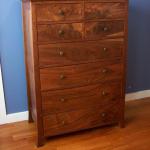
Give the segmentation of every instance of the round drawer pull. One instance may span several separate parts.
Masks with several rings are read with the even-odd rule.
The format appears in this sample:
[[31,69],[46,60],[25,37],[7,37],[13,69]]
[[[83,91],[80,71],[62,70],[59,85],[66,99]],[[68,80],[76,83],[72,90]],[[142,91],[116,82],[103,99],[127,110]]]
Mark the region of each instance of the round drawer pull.
[[63,50],[62,52],[61,50],[59,53],[60,56],[63,56],[64,54]]
[[104,112],[100,115],[104,118],[106,115],[106,113]]
[[60,76],[61,81],[62,80],[66,77],[62,74]]
[[62,10],[59,10],[58,13],[60,16],[64,16],[65,14],[66,13]]
[[102,73],[107,73],[109,71],[106,69],[102,69]]
[[102,96],[106,96],[108,94],[104,91],[102,91]]
[[108,31],[108,27],[104,27],[103,30],[104,31]]
[[65,32],[63,30],[59,30],[58,33],[60,36],[63,36]]
[[62,121],[62,125],[65,125],[65,121]]
[[63,102],[66,100],[63,98],[61,98],[60,101]]
[[104,46],[103,51],[106,52],[107,50],[106,46],[105,48]]

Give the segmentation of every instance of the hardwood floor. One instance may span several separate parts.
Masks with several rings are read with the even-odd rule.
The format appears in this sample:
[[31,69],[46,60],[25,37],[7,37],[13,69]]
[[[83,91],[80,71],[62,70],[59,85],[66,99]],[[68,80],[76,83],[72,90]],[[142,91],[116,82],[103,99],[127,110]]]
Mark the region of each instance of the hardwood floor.
[[127,102],[126,107],[126,127],[122,129],[117,126],[106,127],[77,133],[59,137],[52,138],[48,140],[44,146],[40,148],[36,148],[35,143],[35,132],[33,123],[29,125],[27,121],[23,122],[5,125],[0,126],[0,150],[34,150],[38,149],[43,150],[150,150],[150,98],[142,99],[143,100],[133,101]]

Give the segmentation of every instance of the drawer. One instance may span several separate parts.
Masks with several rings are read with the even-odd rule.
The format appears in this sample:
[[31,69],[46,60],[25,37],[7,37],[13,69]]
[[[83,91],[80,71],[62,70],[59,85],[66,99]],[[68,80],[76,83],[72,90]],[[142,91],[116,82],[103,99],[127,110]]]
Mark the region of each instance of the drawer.
[[49,3],[47,4],[43,4],[37,5],[36,9],[37,15],[37,20],[38,22],[49,21],[66,21],[81,20],[83,17],[83,4],[81,3]]
[[116,39],[118,40],[97,41],[93,42],[78,42],[73,44],[71,43],[59,44],[61,43],[56,44],[42,45],[39,46],[39,61],[40,67],[45,66],[62,66],[67,65],[78,64],[86,62],[93,62],[104,59],[109,59],[119,57],[121,57],[124,49],[123,43],[124,44],[123,40],[119,39],[121,40]]
[[83,37],[83,27],[82,23],[72,23],[68,24],[52,24],[42,25],[38,25],[38,41],[41,42],[49,42],[64,41],[81,40]]
[[85,23],[85,39],[91,39],[89,40],[95,39],[99,39],[112,38],[116,38],[124,36],[124,22],[122,21],[103,21],[101,22],[89,22]]
[[63,112],[81,109],[86,108],[84,109],[89,108],[92,106],[98,106],[102,108],[106,106],[106,105],[110,105],[112,103],[118,103],[121,97],[121,81],[118,81],[116,82],[100,84],[93,85],[75,88],[62,90],[52,91],[46,92],[42,92],[42,111],[44,115],[50,114]]
[[117,61],[112,61],[114,62],[107,62],[103,63],[101,62],[93,63],[78,65],[69,66],[61,67],[56,67],[40,69],[41,91],[47,90],[53,90],[60,89],[69,88],[87,85],[90,84],[107,81],[114,80],[122,78],[123,64]]
[[100,107],[91,107],[88,109],[83,109],[67,112],[54,114],[46,116],[43,117],[44,135],[47,136],[52,136],[54,135],[67,133],[81,130],[100,126],[115,123],[117,123],[119,119],[119,110],[118,108],[120,107],[119,104],[113,105],[110,104],[102,108]]
[[127,5],[124,3],[113,3],[115,2],[107,3],[99,3],[93,2],[91,3],[85,3],[85,19],[89,20],[90,19],[120,19],[125,17],[126,13],[126,9]]

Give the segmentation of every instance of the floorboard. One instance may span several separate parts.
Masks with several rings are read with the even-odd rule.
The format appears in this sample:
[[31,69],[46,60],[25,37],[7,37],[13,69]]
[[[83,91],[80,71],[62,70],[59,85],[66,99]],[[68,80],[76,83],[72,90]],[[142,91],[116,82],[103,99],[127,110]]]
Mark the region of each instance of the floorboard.
[[9,124],[0,126],[0,150],[38,150],[36,149],[43,150],[150,150],[150,97],[145,99],[131,101],[126,103],[126,127],[122,129],[117,126],[112,126],[85,131],[63,136],[56,137],[48,139],[44,146],[40,148],[36,148],[35,143],[35,139],[36,135],[34,125],[30,124],[26,121],[17,123]]

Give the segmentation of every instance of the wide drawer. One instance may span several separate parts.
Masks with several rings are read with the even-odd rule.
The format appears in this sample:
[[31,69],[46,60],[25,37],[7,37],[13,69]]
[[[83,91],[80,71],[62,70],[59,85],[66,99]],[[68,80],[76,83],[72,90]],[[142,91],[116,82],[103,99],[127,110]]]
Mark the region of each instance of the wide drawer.
[[103,59],[109,59],[119,57],[121,57],[123,53],[124,47],[124,43],[122,39],[118,40],[119,39],[115,40],[98,41],[90,42],[78,42],[73,44],[71,43],[61,43],[45,45],[40,45],[39,48],[39,63],[40,67],[47,66],[60,66],[76,64],[87,62],[94,62]]
[[46,3],[48,4],[43,4],[37,5],[36,9],[37,15],[37,20],[38,22],[47,21],[66,21],[79,20],[83,19],[83,3]]
[[70,111],[75,110],[92,107],[93,106],[98,106],[102,108],[106,106],[106,105],[110,105],[112,103],[119,103],[119,101],[121,97],[122,90],[121,81],[116,81],[118,82],[110,82],[102,84],[99,84],[81,87],[69,89],[53,91],[46,92],[42,92],[42,109],[43,115],[51,114],[56,113]]
[[119,119],[119,110],[118,108],[120,107],[119,103],[115,105],[108,105],[102,108],[100,107],[91,107],[87,109],[83,109],[67,112],[54,114],[46,116],[43,117],[44,135],[47,136],[51,136],[59,134],[63,134],[65,133],[72,132],[85,129],[90,128],[96,127],[108,124],[117,123]]
[[66,41],[71,41],[69,40],[73,41],[80,40],[83,38],[83,24],[81,23],[71,23],[67,24],[52,24],[42,25],[38,25],[38,42],[49,42]]
[[122,78],[123,65],[120,61],[116,60],[115,61],[107,62],[101,62],[85,64],[76,65],[70,66],[60,67],[56,67],[40,69],[41,89],[42,91],[47,90],[52,90],[68,88],[76,87],[90,84],[107,81],[118,79]]
[[85,19],[89,20],[92,19],[119,19],[123,18],[124,20],[126,13],[126,9],[127,5],[124,3],[119,3],[113,2],[105,3],[93,2],[91,3],[85,3]]
[[113,38],[123,37],[125,32],[124,31],[124,21],[100,21],[98,22],[89,22],[85,23],[85,39],[90,40],[100,39]]

